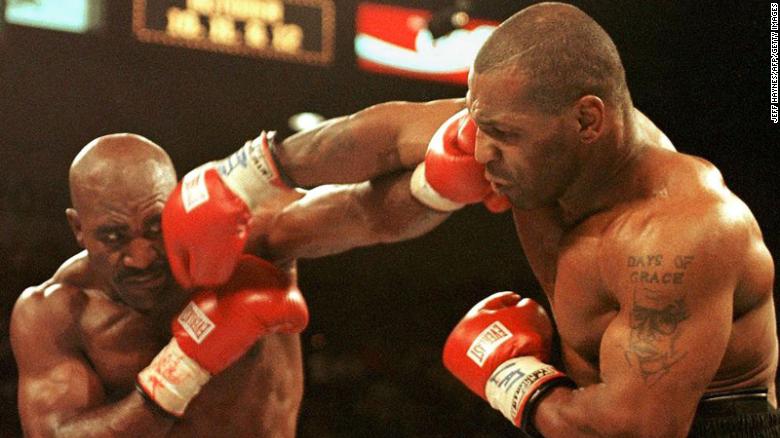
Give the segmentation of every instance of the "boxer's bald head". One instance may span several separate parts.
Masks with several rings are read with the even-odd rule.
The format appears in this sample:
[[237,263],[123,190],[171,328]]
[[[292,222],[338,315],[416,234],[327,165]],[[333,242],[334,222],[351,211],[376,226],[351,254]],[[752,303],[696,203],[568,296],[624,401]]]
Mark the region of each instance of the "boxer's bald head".
[[69,182],[72,206],[78,210],[83,210],[96,203],[100,203],[103,197],[117,198],[135,193],[164,191],[170,194],[176,183],[176,175],[172,162],[164,150],[146,138],[135,134],[121,133],[99,137],[87,144],[78,154],[70,167]]
[[479,52],[474,64],[474,74],[485,73],[495,69],[514,68],[517,74],[525,77],[528,82],[524,90],[524,96],[516,96],[524,102],[536,105],[541,110],[553,114],[585,95],[596,95],[605,102],[620,107],[630,106],[630,96],[626,85],[624,68],[614,43],[604,30],[589,16],[574,6],[558,3],[541,3],[524,9],[502,23],[485,43]]
[[159,302],[170,279],[163,244],[161,228],[161,214],[167,198],[176,185],[176,174],[170,158],[160,147],[144,137],[125,133],[102,136],[87,144],[74,159],[70,169],[69,180],[72,206],[66,213],[78,244],[87,250],[91,271],[101,287],[115,299],[139,310],[149,310]]

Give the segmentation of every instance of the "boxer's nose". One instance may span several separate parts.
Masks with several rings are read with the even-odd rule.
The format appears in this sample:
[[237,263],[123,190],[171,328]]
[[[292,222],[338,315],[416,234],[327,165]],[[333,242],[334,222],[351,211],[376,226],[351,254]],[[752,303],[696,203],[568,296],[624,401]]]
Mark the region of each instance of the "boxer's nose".
[[130,242],[123,257],[123,262],[125,266],[138,269],[145,269],[157,259],[158,254],[153,245],[153,242],[144,238],[136,238]]
[[475,148],[474,155],[477,162],[484,164],[499,158],[500,153],[493,143],[493,141],[479,129],[477,129],[476,134]]

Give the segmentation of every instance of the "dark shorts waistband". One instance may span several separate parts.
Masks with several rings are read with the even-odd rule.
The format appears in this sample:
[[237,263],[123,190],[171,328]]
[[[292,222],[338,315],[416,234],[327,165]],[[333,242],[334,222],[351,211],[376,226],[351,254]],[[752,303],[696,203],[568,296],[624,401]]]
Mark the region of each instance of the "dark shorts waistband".
[[706,394],[699,403],[688,438],[775,438],[780,437],[780,412],[769,403],[767,388],[752,388],[743,390]]
[[715,416],[720,417],[734,415],[760,413],[770,412],[774,409],[768,401],[768,392],[767,388],[750,388],[738,390],[705,394],[702,398],[697,408],[696,418],[703,417],[710,417]]

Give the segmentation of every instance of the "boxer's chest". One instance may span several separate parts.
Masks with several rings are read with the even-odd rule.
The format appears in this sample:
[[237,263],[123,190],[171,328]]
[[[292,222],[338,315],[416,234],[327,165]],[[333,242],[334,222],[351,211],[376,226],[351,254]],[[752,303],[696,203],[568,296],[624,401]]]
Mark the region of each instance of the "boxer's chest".
[[598,378],[599,349],[602,337],[609,323],[616,315],[618,310],[617,303],[605,292],[597,260],[601,235],[586,225],[578,228],[574,231],[565,232],[553,220],[540,220],[537,216],[532,226],[519,221],[517,228],[527,259],[551,304],[567,371],[574,379],[592,381]]
[[598,381],[599,350],[604,332],[619,310],[617,303],[605,293],[596,263],[587,242],[563,250],[556,261],[557,273],[555,277],[554,288],[550,301],[561,342],[563,357],[568,373],[578,382],[594,383]]
[[179,421],[168,436],[175,437],[222,437],[231,436],[254,437],[293,437],[297,415],[303,393],[303,372],[299,336],[276,334],[266,336],[238,361],[221,373],[213,377],[190,404],[184,417]]
[[164,329],[150,324],[138,315],[124,312],[102,313],[102,318],[93,318],[82,323],[82,337],[84,353],[101,380],[109,397],[126,395],[135,385],[136,374],[147,365],[169,340],[170,336]]
[[[294,437],[295,422],[303,391],[303,372],[299,336],[278,334],[265,336],[235,363],[211,379],[191,403],[186,414],[168,434],[173,437],[186,436],[211,437],[238,436],[267,437]],[[92,302],[81,322],[82,346],[84,354],[99,377],[110,400],[120,399],[133,392],[137,373],[147,366],[158,353],[171,340],[167,322],[150,321],[137,314],[99,302]]]

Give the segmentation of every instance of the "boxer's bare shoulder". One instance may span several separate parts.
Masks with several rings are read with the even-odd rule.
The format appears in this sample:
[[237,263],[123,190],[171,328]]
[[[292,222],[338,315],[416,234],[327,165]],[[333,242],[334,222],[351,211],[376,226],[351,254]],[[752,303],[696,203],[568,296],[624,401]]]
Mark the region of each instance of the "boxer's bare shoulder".
[[67,334],[72,332],[79,317],[87,306],[88,296],[83,290],[89,281],[85,252],[81,252],[68,260],[60,267],[52,277],[39,285],[30,287],[23,291],[17,300],[12,315],[11,327],[12,337],[17,341],[28,338],[34,339],[51,332],[64,339],[71,338]]
[[[11,343],[19,370],[20,385],[19,398],[19,408],[27,433],[35,434],[58,427],[64,417],[71,414],[71,410],[59,409],[75,398],[70,385],[76,379],[85,384],[79,388],[86,390],[87,398],[91,400],[102,397],[99,381],[85,368],[82,355],[82,341],[80,321],[89,303],[89,296],[83,291],[84,281],[88,279],[85,254],[81,253],[65,262],[57,271],[54,276],[40,285],[27,288],[19,297],[13,309],[10,330]],[[35,421],[24,421],[33,417]]]
[[[764,321],[771,320],[774,266],[755,219],[746,205],[727,188],[719,171],[708,161],[664,148],[649,148],[635,174],[643,187],[633,189],[625,201],[595,214],[563,235],[554,273],[547,276],[556,280],[551,296],[560,334],[565,339],[570,375],[587,383],[599,382],[598,363],[604,364],[604,341],[610,338],[613,345],[649,384],[677,367],[694,368],[683,359],[686,354],[711,363],[713,374],[712,381],[702,382],[708,392],[760,386],[772,387],[777,354],[772,331],[766,329]],[[703,345],[721,344],[725,350],[724,357],[702,354]]]
[[[713,362],[715,374],[706,384],[708,392],[764,386],[773,388],[777,354],[773,335],[764,322],[771,319],[774,265],[754,216],[744,202],[727,188],[720,173],[715,166],[703,159],[663,149],[651,151],[650,161],[657,160],[659,184],[647,197],[629,203],[605,230],[599,258],[602,283],[607,293],[629,310],[628,341],[624,346],[626,359],[650,382],[673,369],[677,361],[685,368],[685,354]],[[725,354],[721,357],[703,352],[704,345],[725,345]],[[666,355],[665,361],[658,362],[660,355]]]
[[[598,256],[606,279],[623,279],[614,270],[620,268],[628,273],[627,279],[632,283],[647,284],[683,284],[687,270],[699,264],[713,275],[730,283],[728,290],[734,293],[735,317],[747,310],[744,306],[766,300],[771,294],[774,266],[755,218],[746,204],[727,188],[721,174],[715,166],[703,159],[661,148],[648,150],[644,161],[647,170],[638,172],[638,179],[645,178],[647,182],[639,189],[643,194],[589,219],[569,236],[569,241],[579,236],[597,234],[601,243]],[[655,272],[662,266],[666,266],[667,272]]]

